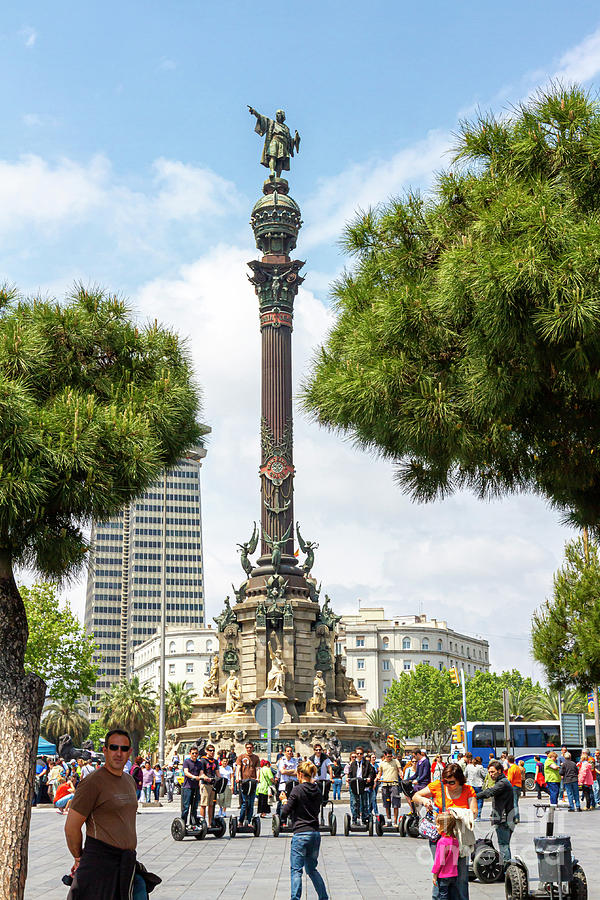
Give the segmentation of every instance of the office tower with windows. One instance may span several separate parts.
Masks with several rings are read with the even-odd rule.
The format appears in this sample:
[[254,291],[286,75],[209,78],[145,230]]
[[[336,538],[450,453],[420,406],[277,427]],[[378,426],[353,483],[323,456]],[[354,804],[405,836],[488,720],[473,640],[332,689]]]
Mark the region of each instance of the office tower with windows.
[[92,548],[89,561],[85,618],[86,629],[97,639],[100,674],[91,707],[92,717],[96,717],[96,700],[115,682],[132,674],[134,648],[159,631],[163,596],[166,600],[166,625],[199,627],[205,624],[201,511],[200,469],[206,450],[200,445],[188,452],[174,468],[168,470],[137,500],[108,521],[92,523],[91,537]]

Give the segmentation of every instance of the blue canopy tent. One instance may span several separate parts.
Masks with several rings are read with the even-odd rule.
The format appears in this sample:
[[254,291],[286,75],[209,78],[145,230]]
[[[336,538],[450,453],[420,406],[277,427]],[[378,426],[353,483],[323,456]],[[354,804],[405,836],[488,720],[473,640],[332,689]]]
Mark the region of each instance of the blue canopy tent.
[[37,756],[43,755],[56,755],[57,749],[55,745],[40,737],[38,741]]

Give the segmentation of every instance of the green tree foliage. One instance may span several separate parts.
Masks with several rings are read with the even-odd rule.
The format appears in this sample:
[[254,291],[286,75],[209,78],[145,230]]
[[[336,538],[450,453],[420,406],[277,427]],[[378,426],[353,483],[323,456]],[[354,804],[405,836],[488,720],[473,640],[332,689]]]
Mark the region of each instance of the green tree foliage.
[[565,550],[565,562],[554,578],[553,597],[542,605],[534,614],[532,621],[532,644],[534,657],[544,668],[548,681],[554,688],[563,689],[569,685],[583,691],[589,691],[600,682],[600,577],[600,562],[597,544],[589,542],[587,555],[583,538],[567,543]]
[[88,739],[92,741],[96,751],[100,751],[103,746],[105,737],[107,730],[98,719],[95,721],[90,723]]
[[402,740],[410,737],[421,739],[429,750],[436,751],[449,742],[451,726],[458,721],[460,713],[460,691],[452,685],[447,671],[441,671],[427,664],[419,664],[409,673],[402,673],[398,679],[393,681],[388,692],[382,711],[388,720],[390,728]]
[[540,695],[541,688],[529,678],[524,678],[517,669],[500,673],[488,672],[478,672],[466,682],[466,691],[468,718],[472,720],[501,720],[503,716],[503,707],[502,696],[503,689],[508,689],[510,693],[510,711],[513,716],[519,715],[529,719],[534,710],[534,699]]
[[194,692],[186,687],[185,681],[177,683],[171,682],[167,684],[167,690],[165,696],[165,716],[166,728],[171,729],[179,728],[185,725],[191,716],[193,702]]
[[103,694],[99,701],[99,720],[105,729],[121,727],[128,731],[131,736],[134,756],[138,755],[140,744],[146,732],[152,730],[156,723],[157,708],[154,693],[148,685],[140,685],[139,676],[133,676],[130,681],[124,680],[115,683],[110,691]]
[[390,722],[387,710],[384,708],[377,708],[368,713],[367,716],[368,721],[371,726],[379,728],[386,732],[390,732]]
[[483,497],[520,490],[538,491],[574,522],[600,527],[600,254],[600,106],[579,89],[558,87],[539,95],[501,119],[483,115],[461,125],[451,169],[440,175],[431,197],[412,195],[361,215],[345,232],[342,243],[356,265],[333,286],[338,318],[304,385],[304,405],[323,425],[340,430],[361,445],[396,461],[399,485],[416,500],[427,501],[467,486]]
[[29,587],[20,587],[20,593],[26,609],[29,634],[25,656],[25,671],[37,674],[45,681],[50,696],[65,703],[67,707],[74,708],[78,697],[91,696],[98,674],[98,669],[92,660],[96,646],[93,638],[86,634],[85,630],[67,604],[60,608],[55,587],[49,583],[40,583]]
[[[549,689],[539,693],[536,699],[533,718],[538,719],[559,719],[559,691],[554,689]],[[587,713],[587,697],[582,692],[572,688],[566,688],[561,694],[561,701],[562,713],[572,714],[579,713]]]
[[81,743],[88,735],[90,731],[90,724],[86,714],[86,707],[80,702],[72,702],[62,699],[55,701],[46,708],[41,724],[41,733],[50,741],[56,744],[59,737],[66,734],[70,735],[75,747],[81,747]]

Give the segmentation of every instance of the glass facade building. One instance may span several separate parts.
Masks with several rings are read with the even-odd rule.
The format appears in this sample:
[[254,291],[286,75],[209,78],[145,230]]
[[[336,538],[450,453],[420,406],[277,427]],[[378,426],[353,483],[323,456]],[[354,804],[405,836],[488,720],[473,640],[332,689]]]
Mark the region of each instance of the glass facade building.
[[[91,706],[92,717],[96,718],[96,699],[116,681],[132,674],[134,648],[159,631],[163,590],[166,595],[166,625],[201,627],[205,622],[201,512],[200,468],[207,451],[202,447],[196,447],[167,472],[136,501],[108,521],[92,523],[90,557],[88,571],[85,618],[86,629],[97,639],[100,674]],[[163,511],[166,492],[166,517]]]

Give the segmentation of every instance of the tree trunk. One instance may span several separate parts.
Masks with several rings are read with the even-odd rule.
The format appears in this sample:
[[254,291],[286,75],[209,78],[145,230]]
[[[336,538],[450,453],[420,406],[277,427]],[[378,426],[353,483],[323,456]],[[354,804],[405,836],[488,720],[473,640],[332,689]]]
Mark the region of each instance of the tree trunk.
[[41,713],[46,689],[45,683],[37,675],[25,674],[23,664],[28,633],[25,609],[12,574],[10,560],[0,554],[0,827],[0,900],[22,900],[26,881],[28,845],[35,765]]

